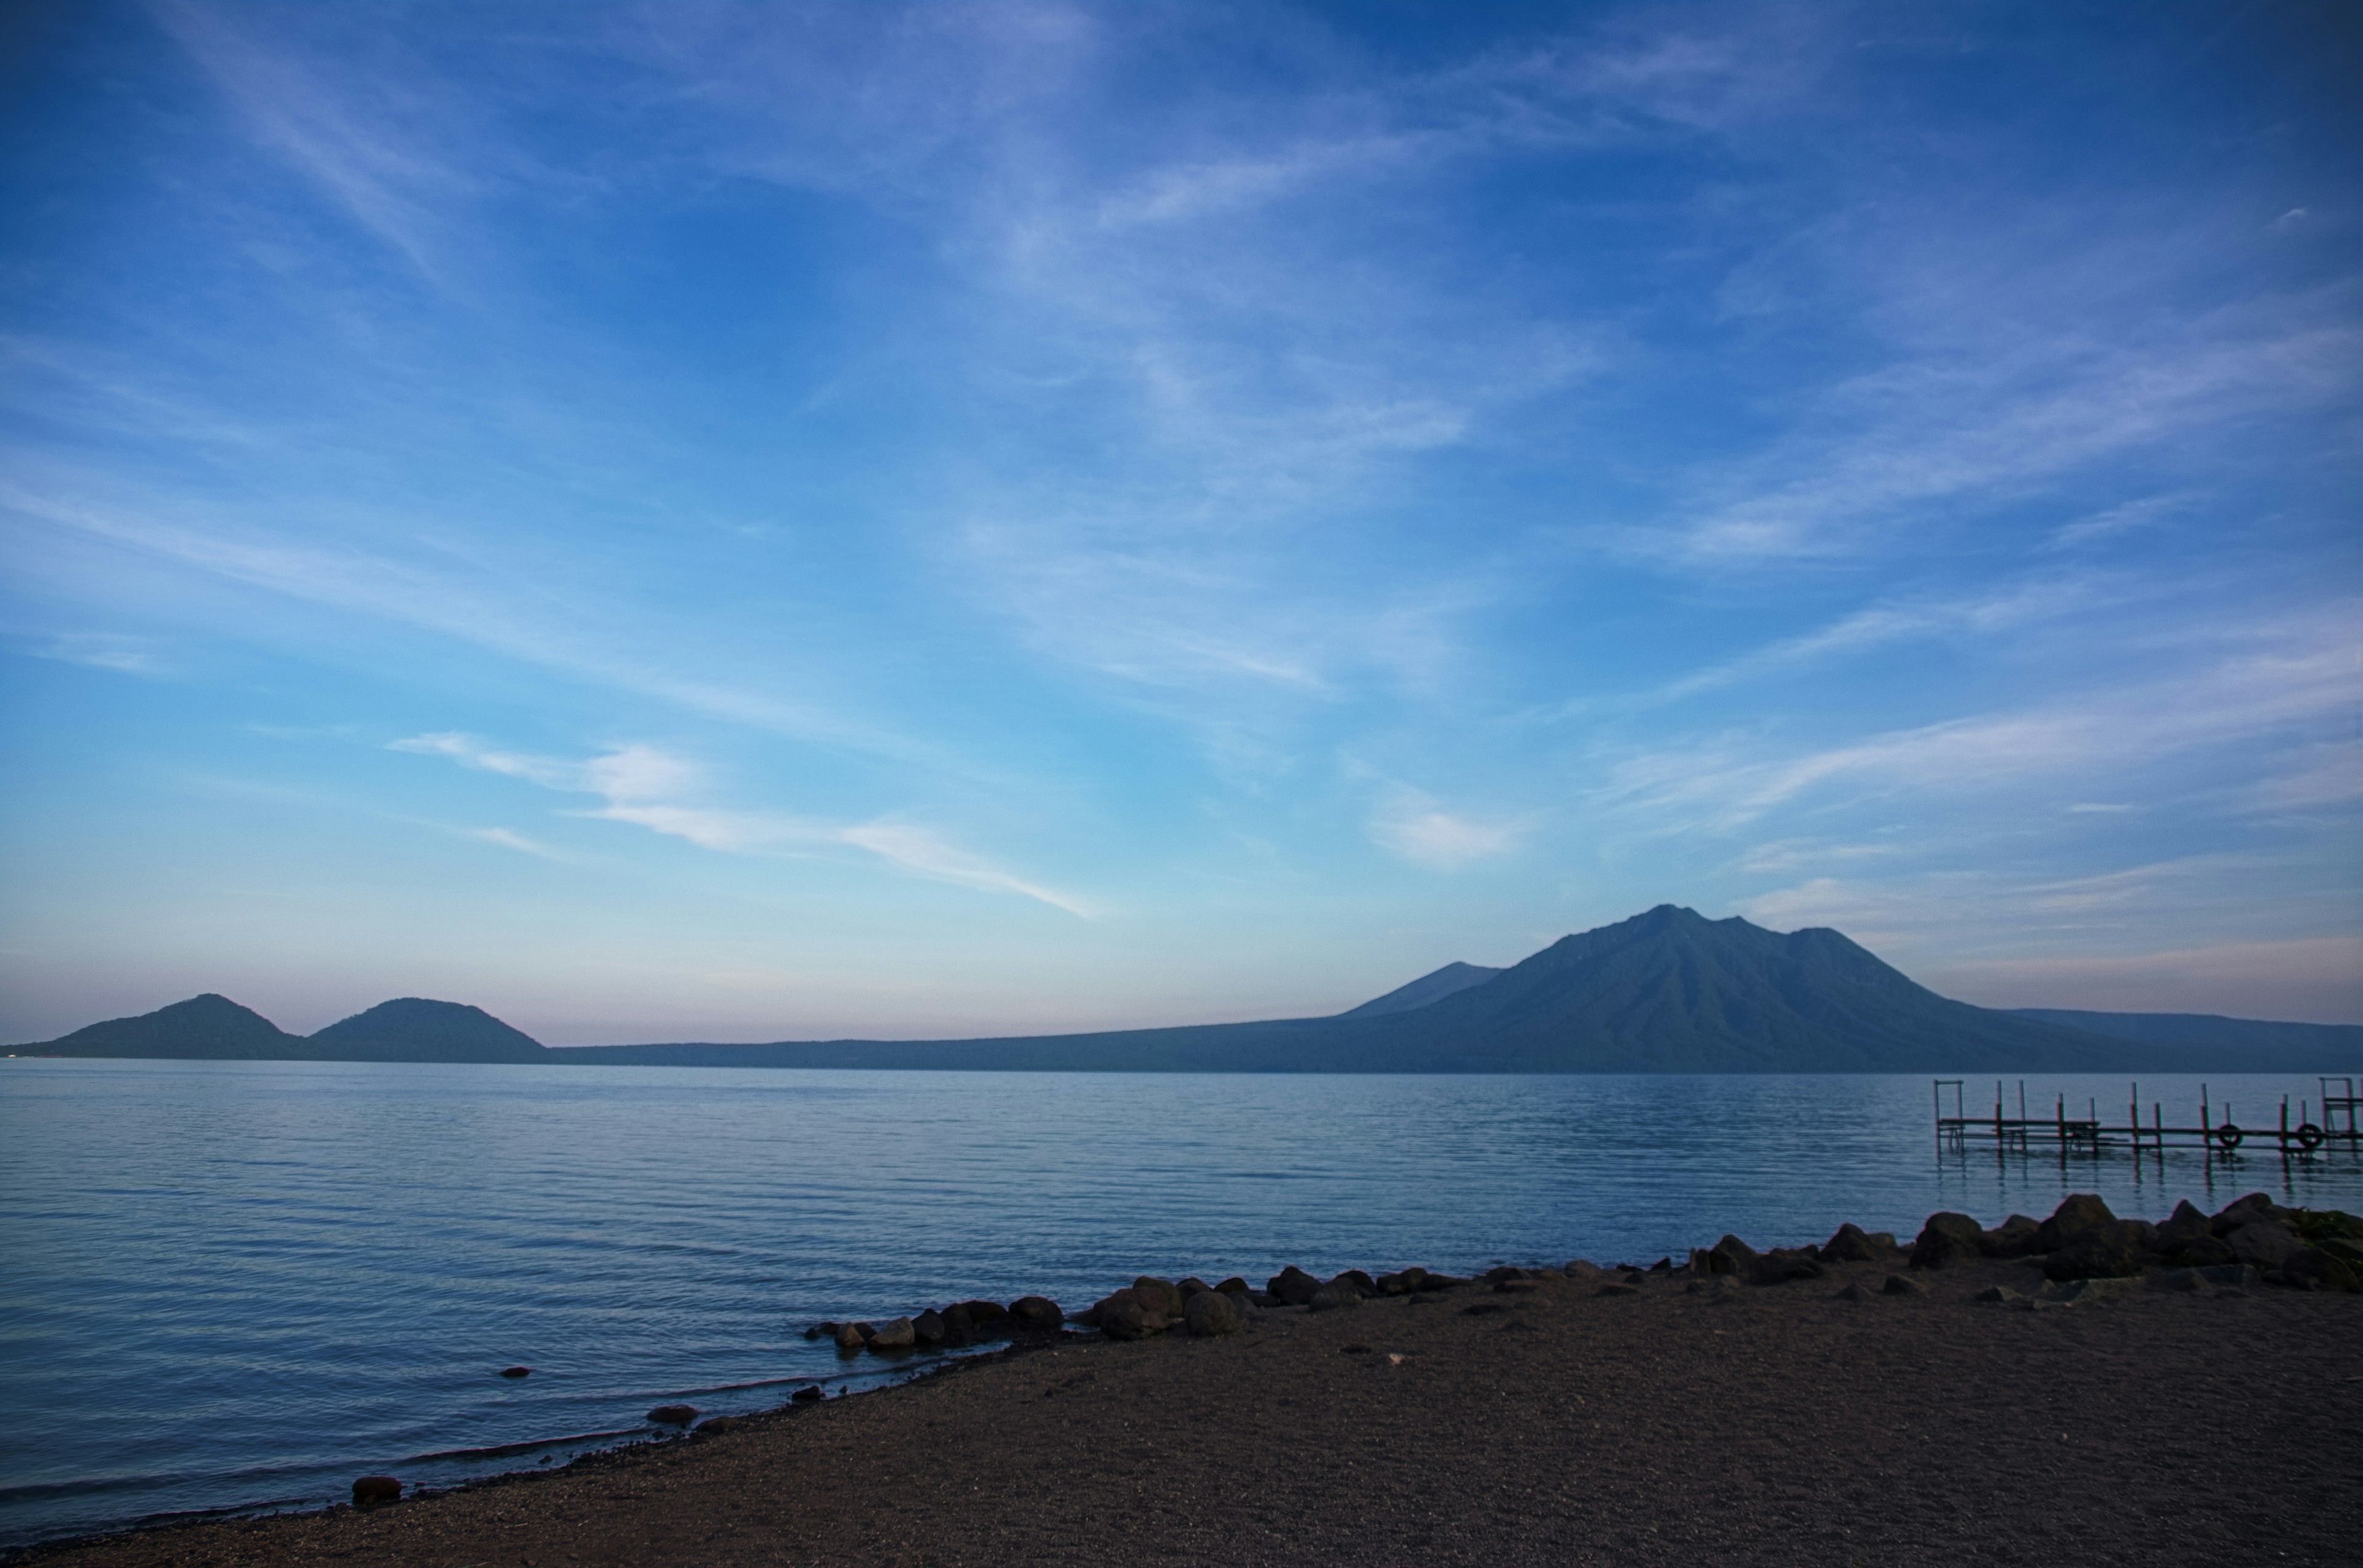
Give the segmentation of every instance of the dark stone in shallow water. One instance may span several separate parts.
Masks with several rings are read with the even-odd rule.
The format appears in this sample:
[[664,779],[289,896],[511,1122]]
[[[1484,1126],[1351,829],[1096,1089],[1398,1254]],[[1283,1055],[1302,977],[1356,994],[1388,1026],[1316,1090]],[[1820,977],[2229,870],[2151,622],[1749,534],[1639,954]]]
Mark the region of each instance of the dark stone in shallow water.
[[790,1397],[793,1403],[804,1403],[816,1402],[825,1397],[824,1390],[816,1385],[810,1385],[797,1389]]
[[364,1507],[400,1500],[404,1485],[395,1477],[385,1475],[368,1475],[357,1479],[350,1487],[354,1507]]
[[516,1379],[528,1376],[532,1369],[526,1366],[516,1365],[503,1369],[499,1375],[505,1378]]
[[1029,1296],[1010,1303],[1008,1314],[1013,1328],[1019,1331],[1032,1333],[1056,1333],[1061,1329],[1064,1320],[1062,1312],[1055,1301],[1037,1296]]
[[657,1407],[649,1411],[647,1418],[650,1422],[662,1425],[685,1426],[695,1418],[699,1412],[695,1407],[684,1404],[674,1404]]

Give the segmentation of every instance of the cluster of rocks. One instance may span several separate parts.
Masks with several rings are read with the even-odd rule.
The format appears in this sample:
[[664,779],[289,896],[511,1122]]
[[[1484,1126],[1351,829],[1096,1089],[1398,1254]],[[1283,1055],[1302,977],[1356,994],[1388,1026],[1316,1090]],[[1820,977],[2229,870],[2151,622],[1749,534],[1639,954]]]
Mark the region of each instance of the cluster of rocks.
[[2240,1197],[2212,1217],[2184,1200],[2163,1223],[2118,1218],[2097,1195],[2071,1195],[2043,1222],[2015,1214],[1990,1230],[1967,1215],[1947,1212],[1932,1215],[1910,1249],[1909,1264],[1915,1269],[1939,1269],[1958,1259],[2018,1258],[2038,1262],[2048,1280],[2058,1282],[2142,1277],[2148,1270],[2191,1271],[2202,1281],[2215,1270],[2253,1270],[2256,1278],[2298,1288],[2363,1291],[2363,1221],[2336,1210],[2316,1211],[2277,1207],[2263,1192]]
[[[1959,1259],[2025,1258],[2038,1263],[2054,1283],[2136,1277],[2150,1270],[2188,1271],[2186,1288],[2202,1288],[2217,1274],[2310,1288],[2363,1291],[2363,1221],[2339,1212],[2279,1208],[2261,1192],[2239,1198],[2212,1218],[2184,1201],[2164,1223],[2118,1219],[2096,1195],[2072,1195],[2041,1222],[2017,1214],[1990,1230],[1962,1213],[1933,1214],[1907,1251],[1893,1234],[1844,1223],[1822,1244],[1758,1251],[1732,1234],[1690,1252],[1687,1261],[1607,1268],[1579,1259],[1559,1268],[1495,1267],[1474,1280],[1416,1267],[1379,1274],[1350,1268],[1326,1279],[1290,1264],[1258,1288],[1236,1275],[1211,1285],[1195,1276],[1175,1281],[1144,1273],[1071,1319],[1116,1340],[1137,1340],[1178,1329],[1204,1338],[1237,1333],[1264,1310],[1300,1307],[1315,1313],[1357,1307],[1372,1298],[1410,1297],[1480,1284],[1508,1292],[1544,1279],[1592,1282],[1603,1295],[1632,1294],[1651,1278],[1671,1278],[1707,1294],[1822,1278],[1835,1264],[1906,1262],[1914,1270],[1939,1269]],[[1048,1297],[1026,1296],[1007,1304],[974,1299],[883,1322],[823,1322],[805,1330],[807,1339],[832,1338],[841,1353],[889,1355],[1057,1334],[1070,1318]],[[1878,1294],[1917,1295],[1920,1287],[1904,1274],[1892,1274]]]
[[1199,1337],[1215,1337],[1238,1332],[1261,1310],[1298,1307],[1315,1313],[1359,1307],[1367,1299],[1416,1295],[1468,1284],[1466,1279],[1415,1267],[1376,1276],[1359,1269],[1348,1269],[1325,1281],[1292,1263],[1258,1289],[1236,1275],[1211,1285],[1193,1276],[1175,1283],[1147,1274],[1097,1302],[1076,1319],[1115,1340],[1139,1340],[1180,1327]]
[[1868,1232],[1847,1221],[1820,1246],[1777,1248],[1758,1252],[1734,1235],[1725,1234],[1711,1248],[1692,1250],[1688,1267],[1694,1278],[1729,1277],[1752,1284],[1775,1284],[1823,1277],[1828,1263],[1883,1261],[1899,1251],[1894,1236],[1887,1232]]
[[1031,1295],[1006,1304],[982,1299],[968,1300],[879,1323],[823,1321],[805,1329],[806,1340],[832,1339],[841,1354],[851,1356],[866,1351],[886,1356],[923,1350],[954,1349],[988,1341],[1054,1335],[1060,1331],[1066,1318],[1055,1301]]

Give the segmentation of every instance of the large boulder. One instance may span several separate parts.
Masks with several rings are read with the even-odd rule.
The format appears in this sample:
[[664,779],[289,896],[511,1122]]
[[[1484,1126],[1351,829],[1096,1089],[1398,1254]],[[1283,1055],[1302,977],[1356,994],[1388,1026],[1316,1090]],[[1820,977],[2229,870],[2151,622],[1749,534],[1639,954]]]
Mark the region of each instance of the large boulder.
[[1182,1292],[1172,1283],[1155,1276],[1143,1275],[1136,1278],[1131,1287],[1145,1309],[1169,1318],[1179,1317],[1182,1305]]
[[1745,1277],[1750,1273],[1757,1254],[1754,1249],[1735,1235],[1725,1234],[1709,1251],[1724,1259],[1726,1266],[1711,1266],[1711,1272],[1735,1273]]
[[2220,1237],[2227,1235],[2259,1215],[2270,1217],[2275,1209],[2268,1194],[2258,1192],[2243,1195],[2228,1204],[2211,1218],[2211,1227],[2214,1234]]
[[2095,1195],[2072,1194],[2063,1200],[2052,1215],[2038,1227],[2032,1249],[2037,1253],[2048,1253],[2063,1247],[2079,1233],[2091,1226],[2113,1222],[2115,1218],[2103,1201]]
[[1007,1327],[1009,1309],[996,1300],[971,1299],[955,1305],[967,1311],[972,1324],[980,1334],[1000,1332]]
[[383,1503],[400,1501],[404,1485],[395,1477],[385,1475],[369,1475],[356,1479],[351,1485],[352,1504],[357,1507],[370,1507]]
[[2035,1240],[2039,1230],[2038,1222],[2024,1215],[2013,1214],[1999,1226],[1981,1234],[1980,1247],[1986,1256],[2006,1258],[2024,1257],[2033,1251]]
[[1243,1325],[1243,1316],[1231,1296],[1219,1291],[1208,1290],[1192,1295],[1184,1305],[1183,1319],[1189,1333],[1198,1337],[1215,1337],[1237,1333]]
[[1323,1282],[1292,1263],[1270,1279],[1266,1287],[1270,1296],[1281,1305],[1292,1307],[1307,1305],[1315,1294],[1322,1288]]
[[[1820,1258],[1828,1262],[1862,1262],[1875,1261],[1880,1254],[1865,1231],[1852,1222],[1844,1222],[1819,1249]],[[1694,1251],[1692,1254],[1692,1267],[1696,1270],[1701,1254]]]
[[2270,1275],[2302,1249],[2304,1244],[2269,1209],[2254,1211],[2246,1222],[2221,1238],[2228,1243],[2237,1262],[2249,1264]]
[[1373,1278],[1365,1271],[1359,1269],[1348,1269],[1336,1275],[1327,1283],[1332,1285],[1342,1284],[1353,1289],[1366,1298],[1382,1294]]
[[1165,1331],[1172,1320],[1160,1314],[1151,1312],[1128,1292],[1120,1292],[1095,1307],[1090,1317],[1107,1338],[1121,1340],[1137,1340]]
[[872,1330],[868,1323],[844,1323],[838,1327],[834,1336],[836,1345],[840,1352],[857,1352],[866,1345]]
[[1772,1249],[1758,1255],[1751,1266],[1751,1282],[1759,1284],[1771,1284],[1821,1277],[1825,1272],[1812,1254],[1811,1248]]
[[899,1317],[877,1328],[868,1341],[867,1349],[875,1353],[885,1354],[914,1349],[916,1343],[916,1330],[912,1319],[905,1317]]
[[1908,1266],[1916,1269],[1940,1268],[1958,1259],[1975,1259],[1983,1256],[1983,1229],[1975,1219],[1964,1214],[1947,1211],[1931,1215],[1913,1245]]
[[1414,1294],[1419,1290],[1421,1281],[1427,1272],[1423,1268],[1415,1265],[1401,1271],[1378,1276],[1375,1283],[1381,1295],[1392,1296]]
[[2054,1281],[2132,1277],[2141,1274],[2147,1260],[2144,1239],[2148,1228],[2137,1222],[2113,1221],[2082,1227],[2067,1244],[2045,1256],[2044,1273]]
[[1308,1311],[1316,1312],[1361,1307],[1364,1299],[1363,1295],[1349,1283],[1340,1281],[1321,1285],[1306,1302]]
[[2191,1241],[2213,1238],[2211,1218],[2186,1199],[2179,1202],[2169,1218],[2157,1227],[2156,1242],[2159,1250],[2170,1253],[2178,1252]]
[[1063,1326],[1063,1314],[1056,1302],[1039,1296],[1028,1296],[1011,1302],[1008,1310],[1008,1318],[1013,1331],[1031,1334],[1058,1333]]
[[947,1324],[941,1314],[931,1308],[924,1311],[911,1321],[915,1342],[922,1346],[933,1347],[945,1344],[948,1335]]
[[1251,1295],[1251,1288],[1244,1278],[1237,1275],[1226,1277],[1214,1287],[1221,1293],[1236,1296],[1246,1296]]
[[943,1309],[939,1316],[943,1325],[943,1344],[951,1347],[966,1346],[973,1341],[977,1336],[975,1322],[965,1304],[954,1304]]

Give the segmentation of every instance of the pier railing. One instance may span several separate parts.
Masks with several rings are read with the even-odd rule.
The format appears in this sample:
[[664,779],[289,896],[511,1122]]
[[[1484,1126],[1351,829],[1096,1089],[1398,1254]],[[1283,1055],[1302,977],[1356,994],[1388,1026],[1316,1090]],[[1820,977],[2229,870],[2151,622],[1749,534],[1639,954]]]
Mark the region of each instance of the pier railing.
[[[2352,1076],[2321,1076],[2319,1100],[2301,1096],[2293,1126],[2289,1095],[2281,1096],[2276,1125],[2267,1128],[2242,1127],[2235,1118],[2232,1104],[2213,1105],[2205,1084],[2202,1084],[2197,1125],[2169,1126],[2160,1103],[2154,1101],[2147,1126],[2141,1117],[2138,1084],[2130,1086],[2126,1123],[2113,1126],[2105,1123],[2094,1099],[2080,1115],[2071,1115],[2063,1095],[2058,1095],[2051,1118],[2028,1115],[2024,1080],[2018,1084],[2016,1115],[2008,1115],[2002,1083],[1997,1079],[1992,1116],[1969,1114],[1965,1103],[1966,1080],[1934,1080],[1936,1136],[1940,1149],[1985,1142],[2003,1150],[2056,1149],[2058,1153],[2099,1154],[2113,1148],[2133,1151],[2197,1148],[2212,1155],[2232,1155],[2252,1141],[2273,1144],[2283,1158],[2309,1156],[2326,1146],[2355,1151],[2363,1148],[2363,1103]],[[1948,1093],[1953,1102],[1949,1116],[1945,1103]],[[2313,1119],[2318,1102],[2322,1119]]]

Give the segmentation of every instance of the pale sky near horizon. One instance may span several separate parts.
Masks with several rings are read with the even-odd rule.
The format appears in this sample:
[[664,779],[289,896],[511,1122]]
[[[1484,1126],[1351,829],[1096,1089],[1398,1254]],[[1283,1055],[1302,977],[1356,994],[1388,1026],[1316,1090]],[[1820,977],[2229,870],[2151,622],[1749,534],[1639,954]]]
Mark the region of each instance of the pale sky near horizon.
[[0,1039],[31,1040],[210,989],[304,1031],[399,994],[476,1002],[550,1043],[1012,1033],[1333,1012],[1455,959],[1493,965],[1664,901],[1781,929],[1834,925],[1937,990],[1975,1002],[2363,1021],[2363,558],[2356,525],[2363,350],[2363,188],[2355,13],[2328,5],[466,5],[89,2],[0,7],[0,667],[10,745],[0,796]]

